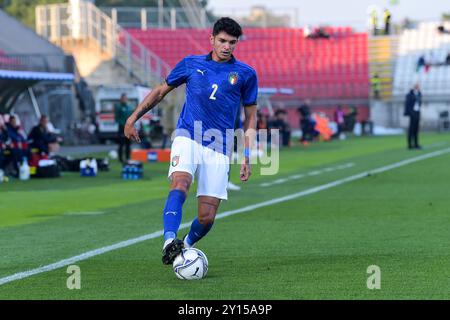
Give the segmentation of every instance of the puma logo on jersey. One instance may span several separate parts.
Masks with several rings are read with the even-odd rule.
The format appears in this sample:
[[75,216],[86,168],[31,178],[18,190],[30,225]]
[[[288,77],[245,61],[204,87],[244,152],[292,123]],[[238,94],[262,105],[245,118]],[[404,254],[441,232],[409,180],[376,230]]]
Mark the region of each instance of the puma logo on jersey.
[[200,74],[204,75],[204,72],[207,70],[203,70],[203,71],[199,69],[197,69],[197,72],[202,73]]

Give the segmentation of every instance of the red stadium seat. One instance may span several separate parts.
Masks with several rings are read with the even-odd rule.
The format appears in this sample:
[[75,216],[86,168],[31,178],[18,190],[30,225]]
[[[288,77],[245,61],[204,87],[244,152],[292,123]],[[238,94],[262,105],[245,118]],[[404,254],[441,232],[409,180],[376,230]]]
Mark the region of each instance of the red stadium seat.
[[[304,39],[302,29],[282,28],[249,28],[245,30],[245,37],[241,40],[235,53],[237,58],[253,66],[258,73],[260,84],[265,86],[297,88],[295,94],[303,97],[306,95],[311,98],[353,98],[358,97],[367,98],[369,90],[368,77],[368,38],[366,33],[354,33],[350,27],[330,27],[325,30],[331,35],[331,39]],[[139,29],[128,29],[131,35],[142,42],[145,46],[157,54],[172,67],[185,55],[206,53],[210,48],[208,37],[210,33],[210,29],[194,29],[186,34],[186,30],[150,29],[143,31]]]

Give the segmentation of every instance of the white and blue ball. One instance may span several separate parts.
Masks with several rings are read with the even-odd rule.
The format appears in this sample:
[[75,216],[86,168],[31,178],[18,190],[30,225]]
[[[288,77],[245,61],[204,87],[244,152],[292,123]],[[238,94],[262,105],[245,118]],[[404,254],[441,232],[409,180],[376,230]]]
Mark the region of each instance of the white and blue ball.
[[208,261],[206,255],[200,250],[196,248],[186,248],[188,249],[183,249],[181,253],[176,257],[173,263],[173,269],[176,275],[179,279],[188,280],[197,280],[201,279],[205,277],[208,271]]

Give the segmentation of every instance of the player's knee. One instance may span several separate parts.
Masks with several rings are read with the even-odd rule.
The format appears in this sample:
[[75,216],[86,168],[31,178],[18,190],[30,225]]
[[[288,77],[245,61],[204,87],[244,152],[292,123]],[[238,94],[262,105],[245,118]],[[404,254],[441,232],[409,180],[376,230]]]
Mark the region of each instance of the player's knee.
[[199,213],[198,219],[201,225],[209,225],[214,223],[215,218],[216,210],[212,209],[205,210],[201,210],[203,211]]
[[171,190],[178,190],[183,191],[187,196],[189,189],[191,181],[187,178],[177,178],[179,179],[174,179],[171,185]]

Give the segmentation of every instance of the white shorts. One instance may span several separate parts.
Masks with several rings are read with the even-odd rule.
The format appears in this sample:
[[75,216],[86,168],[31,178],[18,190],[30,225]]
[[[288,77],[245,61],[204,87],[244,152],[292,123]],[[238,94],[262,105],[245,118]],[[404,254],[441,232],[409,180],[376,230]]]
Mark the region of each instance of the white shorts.
[[171,147],[170,165],[168,177],[171,181],[172,172],[186,172],[190,173],[194,183],[196,172],[198,181],[197,192],[197,196],[209,196],[225,200],[227,200],[227,187],[229,178],[230,162],[229,158],[224,154],[215,151],[202,145],[191,139],[181,136],[177,136],[174,140]]

